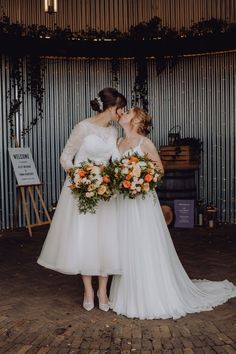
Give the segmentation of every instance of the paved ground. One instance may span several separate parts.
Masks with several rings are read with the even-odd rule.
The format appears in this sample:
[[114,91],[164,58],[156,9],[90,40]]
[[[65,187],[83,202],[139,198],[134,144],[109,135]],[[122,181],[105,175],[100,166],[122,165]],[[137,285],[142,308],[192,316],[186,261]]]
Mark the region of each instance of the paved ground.
[[[126,354],[133,353],[140,353],[144,354],[159,353],[189,354],[194,353],[236,353],[236,299],[232,299],[225,304],[216,308],[212,311],[189,315],[178,320],[132,320],[116,315],[112,312],[104,313],[96,308],[92,312],[88,313],[81,307],[83,292],[80,276],[66,276],[43,268],[36,264],[36,260],[39,254],[47,229],[34,230],[33,238],[29,239],[25,230],[12,231],[3,233],[0,238],[0,354],[6,353],[11,354],[30,354],[79,353],[83,354],[118,353]],[[180,259],[191,278],[207,278],[213,280],[222,280],[226,278],[236,283],[236,225],[224,225],[211,232],[207,229],[181,230],[170,230]]]

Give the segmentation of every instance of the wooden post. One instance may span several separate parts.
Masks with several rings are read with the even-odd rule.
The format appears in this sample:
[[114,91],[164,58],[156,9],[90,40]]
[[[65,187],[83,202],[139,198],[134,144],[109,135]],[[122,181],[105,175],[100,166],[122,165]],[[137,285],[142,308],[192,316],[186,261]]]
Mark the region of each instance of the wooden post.
[[[35,227],[51,223],[51,219],[47,209],[40,190],[39,187],[41,184],[37,185],[31,185],[19,186],[17,185],[16,203],[15,216],[15,227],[18,222],[19,204],[21,201],[22,205],[26,223],[30,237],[32,237],[32,228]],[[34,189],[39,198],[47,219],[46,221],[42,221],[40,218],[39,212],[36,201],[34,195]],[[32,224],[30,222],[30,216],[29,207],[27,204],[27,192],[29,196],[29,200],[31,201],[36,218],[36,223]]]

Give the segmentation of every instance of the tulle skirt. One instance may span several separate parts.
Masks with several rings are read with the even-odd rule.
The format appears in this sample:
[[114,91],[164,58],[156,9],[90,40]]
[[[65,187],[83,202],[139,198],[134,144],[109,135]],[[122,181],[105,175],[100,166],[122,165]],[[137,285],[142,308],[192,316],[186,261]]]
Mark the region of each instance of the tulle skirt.
[[101,201],[98,207],[96,214],[79,214],[75,199],[72,195],[70,189],[68,188],[69,182],[67,178],[62,189],[56,210],[48,233],[39,258],[38,257],[37,263],[47,268],[66,274],[100,275],[105,276],[112,274],[121,274],[118,248],[117,229],[116,201],[113,199],[108,202]]
[[121,256],[122,274],[113,276],[110,293],[110,299],[111,307],[117,314],[121,314],[131,318],[150,319],[161,319],[172,318],[176,319],[189,313],[212,310],[213,307],[222,304],[230,298],[236,296],[236,286],[226,280],[218,282],[205,280],[190,280],[179,260],[174,247],[160,207],[159,200],[155,201],[151,193],[144,201],[140,198],[132,199],[124,199],[120,196],[117,201],[118,205],[118,223],[120,252]]

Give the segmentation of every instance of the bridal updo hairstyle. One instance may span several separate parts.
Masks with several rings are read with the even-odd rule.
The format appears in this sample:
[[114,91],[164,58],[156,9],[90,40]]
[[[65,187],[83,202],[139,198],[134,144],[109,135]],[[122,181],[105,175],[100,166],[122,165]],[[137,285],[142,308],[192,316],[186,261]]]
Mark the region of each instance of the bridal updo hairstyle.
[[[100,113],[111,107],[117,106],[117,109],[125,107],[127,103],[127,101],[125,97],[115,89],[113,88],[107,87],[109,88],[105,88],[98,93],[98,97],[90,101],[90,105],[93,110]],[[101,109],[101,104],[102,102],[103,109]],[[100,100],[101,102],[98,101]]]
[[137,133],[141,135],[147,136],[150,133],[152,126],[151,118],[149,114],[141,108],[137,107],[134,107],[133,112],[134,110],[135,115],[132,119],[130,123],[133,128],[136,125],[138,125]]

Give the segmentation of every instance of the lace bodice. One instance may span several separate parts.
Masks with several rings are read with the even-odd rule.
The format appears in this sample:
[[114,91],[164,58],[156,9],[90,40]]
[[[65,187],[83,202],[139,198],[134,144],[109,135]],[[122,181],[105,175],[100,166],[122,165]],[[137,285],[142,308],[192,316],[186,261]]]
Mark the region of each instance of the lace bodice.
[[90,123],[87,119],[80,122],[74,127],[61,155],[60,160],[62,167],[66,170],[83,161],[89,159],[99,162],[107,162],[112,155],[115,148],[116,147],[117,133],[116,129],[112,126],[108,127],[103,127]]

